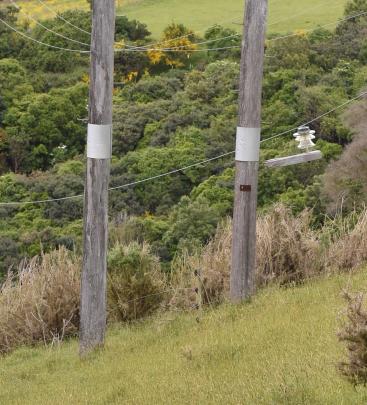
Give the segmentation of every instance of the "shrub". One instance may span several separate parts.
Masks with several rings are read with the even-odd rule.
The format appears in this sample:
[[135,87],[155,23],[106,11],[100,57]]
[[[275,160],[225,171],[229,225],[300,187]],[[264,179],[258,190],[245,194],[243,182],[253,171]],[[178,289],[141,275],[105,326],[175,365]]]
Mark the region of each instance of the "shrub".
[[364,118],[366,113],[366,104],[364,100],[354,104],[345,115],[345,120],[348,127],[352,128],[354,134],[352,143],[347,146],[338,160],[330,163],[323,177],[323,188],[322,193],[328,205],[328,211],[333,214],[340,209],[344,211],[351,211],[356,207],[363,207],[366,200],[367,192],[367,188],[365,182],[365,178],[367,174],[367,143],[365,135],[366,131],[366,122]]
[[361,384],[367,385],[367,312],[364,305],[364,294],[361,293],[354,295],[345,292],[344,296],[348,303],[346,313],[347,319],[338,335],[341,342],[345,343],[347,348],[348,356],[347,360],[339,363],[339,369],[344,376],[354,385]]
[[18,272],[9,273],[0,291],[0,353],[6,353],[21,345],[31,345],[41,342],[46,342],[62,341],[65,337],[77,334],[79,323],[80,269],[81,261],[63,247],[58,250],[32,259],[22,264]]
[[161,272],[159,259],[150,253],[150,247],[146,244],[141,245],[136,242],[133,242],[128,245],[124,245],[118,244],[110,251],[108,259],[108,289],[109,319],[116,321],[131,321],[148,315],[154,312],[160,305],[165,297],[163,292],[166,288],[164,274]]

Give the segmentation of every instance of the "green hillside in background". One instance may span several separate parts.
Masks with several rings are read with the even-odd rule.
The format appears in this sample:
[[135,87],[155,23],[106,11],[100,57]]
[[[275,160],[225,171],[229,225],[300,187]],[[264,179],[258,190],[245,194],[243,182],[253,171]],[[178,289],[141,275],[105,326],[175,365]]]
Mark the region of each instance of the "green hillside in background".
[[[164,28],[173,21],[183,23],[200,34],[213,24],[217,23],[240,30],[240,25],[243,12],[243,0],[184,0],[117,0],[117,14],[126,15],[130,18],[146,23],[154,36],[158,37]],[[286,32],[301,29],[308,29],[336,21],[342,14],[346,0],[327,1],[313,0],[270,0],[269,23],[269,31],[274,32]],[[53,17],[53,13],[36,0],[28,1],[24,0],[16,3],[22,6],[25,11],[38,18]],[[46,4],[60,12],[76,7],[85,9],[89,7],[86,0],[45,0]]]
[[82,361],[78,357],[77,340],[52,348],[23,348],[2,359],[0,363],[0,404],[18,404],[87,404],[91,405],[104,404],[296,404],[367,404],[367,391],[361,387],[356,389],[339,375],[336,366],[343,358],[344,350],[336,335],[339,327],[340,312],[345,306],[340,292],[347,287],[360,289],[366,285],[366,269],[354,275],[341,275],[310,282],[303,286],[285,289],[269,288],[259,293],[251,303],[240,306],[226,305],[204,312],[199,323],[195,320],[197,313],[180,315],[168,313],[135,325],[116,327],[109,332],[105,349]]

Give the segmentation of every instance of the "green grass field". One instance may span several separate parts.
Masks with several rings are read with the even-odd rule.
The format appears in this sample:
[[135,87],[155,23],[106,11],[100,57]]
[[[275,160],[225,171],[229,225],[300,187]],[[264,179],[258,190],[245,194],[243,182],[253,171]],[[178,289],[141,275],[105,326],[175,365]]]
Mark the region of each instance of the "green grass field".
[[[147,24],[155,37],[159,37],[164,27],[173,21],[182,22],[200,34],[213,24],[218,23],[240,30],[242,26],[233,24],[232,21],[240,24],[243,11],[243,0],[152,0],[117,0],[117,12],[139,20]],[[342,16],[346,0],[329,1],[325,0],[270,0],[269,23],[269,32],[286,32],[301,29],[309,29],[320,25],[332,23]],[[28,13],[39,18],[52,16],[51,12],[43,7],[37,0],[22,0],[17,2]],[[50,6],[60,11],[75,7],[87,9],[88,5],[86,0],[43,0]]]
[[338,375],[335,364],[343,357],[343,347],[337,342],[338,318],[344,305],[339,292],[348,285],[357,290],[367,286],[367,269],[352,276],[343,275],[312,282],[302,287],[286,289],[267,289],[258,294],[252,303],[236,307],[227,305],[205,312],[199,324],[195,320],[195,314],[174,315],[166,314],[138,325],[116,327],[108,333],[106,348],[81,362],[77,354],[77,342],[73,341],[56,348],[23,348],[0,360],[0,404],[53,404],[219,404],[293,404],[321,404],[367,404],[367,388],[354,388]]

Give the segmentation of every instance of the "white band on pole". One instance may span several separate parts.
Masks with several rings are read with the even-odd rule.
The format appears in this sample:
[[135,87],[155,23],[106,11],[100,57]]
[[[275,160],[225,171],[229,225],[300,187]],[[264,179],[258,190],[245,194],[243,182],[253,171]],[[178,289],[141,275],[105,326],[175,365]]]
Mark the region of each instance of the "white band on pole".
[[259,161],[260,145],[260,138],[261,128],[253,128],[237,127],[236,142],[236,150],[235,159],[236,161],[251,162],[255,162]]
[[112,156],[112,125],[102,125],[88,124],[87,149],[87,158],[104,159],[110,159]]

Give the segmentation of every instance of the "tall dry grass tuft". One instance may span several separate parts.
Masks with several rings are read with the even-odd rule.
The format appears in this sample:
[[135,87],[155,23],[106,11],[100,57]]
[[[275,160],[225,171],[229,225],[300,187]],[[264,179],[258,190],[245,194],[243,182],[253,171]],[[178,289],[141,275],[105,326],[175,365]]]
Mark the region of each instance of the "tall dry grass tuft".
[[356,224],[350,225],[347,219],[341,226],[341,230],[337,236],[333,238],[327,253],[326,266],[334,270],[353,269],[365,264],[367,260],[367,208],[357,216]]
[[219,226],[215,236],[201,251],[190,255],[187,251],[176,257],[172,263],[173,275],[171,282],[174,292],[170,304],[174,308],[193,308],[197,302],[197,296],[193,287],[200,286],[203,304],[216,304],[221,302],[226,295],[229,289],[229,276],[231,256],[231,220],[223,221]]
[[271,282],[275,281],[281,284],[297,283],[305,279],[318,273],[322,270],[323,263],[320,259],[318,238],[316,232],[312,230],[311,225],[312,216],[310,210],[305,210],[297,216],[294,216],[289,208],[281,204],[274,206],[271,211],[258,219],[257,236],[257,258],[256,281],[257,286],[265,285]]
[[64,248],[60,249],[25,262],[20,267],[18,271],[9,273],[0,291],[0,353],[6,353],[21,345],[30,345],[40,342],[48,343],[62,340],[66,337],[74,335],[78,332],[79,320],[80,272],[81,264],[80,259],[75,256]]
[[[259,217],[257,228],[257,258],[256,283],[259,287],[275,281],[281,284],[285,284],[293,282],[299,282],[321,271],[323,263],[320,256],[319,245],[316,232],[310,228],[311,215],[310,211],[306,211],[295,217],[291,210],[280,204],[275,206],[269,213]],[[190,255],[186,252],[176,258],[173,264],[174,275],[173,286],[188,287],[195,285],[195,270],[200,270],[203,302],[215,304],[220,302],[227,297],[229,289],[231,256],[232,228],[231,220],[229,219],[219,226],[215,236],[200,252]],[[177,289],[171,304],[178,307],[195,305],[196,300],[195,293],[189,290],[185,291]]]

